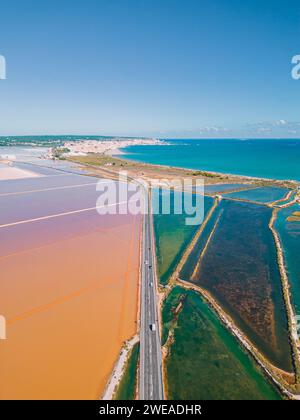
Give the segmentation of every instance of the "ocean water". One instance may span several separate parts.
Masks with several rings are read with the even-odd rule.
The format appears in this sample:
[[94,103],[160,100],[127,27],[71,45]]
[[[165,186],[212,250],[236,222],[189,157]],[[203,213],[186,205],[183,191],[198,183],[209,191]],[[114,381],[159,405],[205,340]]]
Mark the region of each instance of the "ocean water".
[[285,198],[285,197],[289,191],[287,188],[269,187],[263,187],[259,188],[255,188],[243,191],[235,192],[224,195],[227,197],[237,199],[247,200],[259,203],[271,203],[279,200]]
[[158,145],[150,146],[133,146],[123,149],[124,157],[130,159],[148,163],[165,165],[188,168],[198,170],[212,171],[273,179],[292,179],[300,181],[300,173],[299,169],[300,155],[300,139],[293,139],[275,140],[269,139],[265,140],[209,140],[174,140],[168,141],[165,146]]

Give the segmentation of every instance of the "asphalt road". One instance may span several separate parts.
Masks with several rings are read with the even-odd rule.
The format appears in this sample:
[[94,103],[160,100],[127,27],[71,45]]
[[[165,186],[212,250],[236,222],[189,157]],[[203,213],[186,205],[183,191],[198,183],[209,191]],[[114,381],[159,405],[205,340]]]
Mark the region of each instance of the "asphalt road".
[[[140,369],[139,394],[141,400],[163,400],[162,365],[161,343],[160,340],[157,301],[157,281],[155,273],[154,247],[152,217],[151,212],[144,217],[143,236],[143,244],[142,261],[143,265],[142,269],[141,290],[141,314],[140,337]],[[145,194],[147,202],[150,200],[148,190]],[[152,328],[155,323],[155,330]]]

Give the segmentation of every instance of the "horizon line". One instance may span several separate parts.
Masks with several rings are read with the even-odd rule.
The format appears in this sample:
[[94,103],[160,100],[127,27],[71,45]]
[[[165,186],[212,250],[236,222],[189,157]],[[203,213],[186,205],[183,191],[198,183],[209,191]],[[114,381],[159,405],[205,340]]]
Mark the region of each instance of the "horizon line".
[[300,140],[300,137],[280,137],[276,136],[272,137],[244,137],[240,136],[236,137],[166,137],[150,136],[140,135],[142,136],[134,135],[118,135],[106,134],[108,135],[100,134],[86,134],[80,133],[82,134],[27,134],[21,135],[23,134],[11,135],[13,134],[5,135],[0,135],[0,139],[5,138],[9,139],[12,138],[19,138],[42,137],[47,137],[51,138],[58,137],[96,137],[107,138],[136,139],[156,139],[164,141],[180,140],[238,140],[242,141],[251,140]]

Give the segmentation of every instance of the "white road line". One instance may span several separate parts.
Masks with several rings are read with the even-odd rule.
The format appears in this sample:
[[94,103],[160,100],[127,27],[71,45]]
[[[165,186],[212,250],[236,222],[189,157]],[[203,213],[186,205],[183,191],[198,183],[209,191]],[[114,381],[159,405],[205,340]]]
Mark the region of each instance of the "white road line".
[[[19,221],[6,224],[0,225],[0,229],[19,225],[36,222],[65,216],[75,214],[77,214],[90,211],[108,207],[111,207],[128,203],[128,201],[122,201],[124,202],[119,202],[117,203],[99,206],[88,208],[77,210],[51,215],[41,217],[37,218]],[[138,198],[137,200],[134,201],[138,201]]]
[[14,192],[6,193],[2,193],[1,192],[0,197],[16,195],[22,195],[32,193],[43,192],[45,191],[60,190],[72,188],[80,188],[80,187],[96,185],[104,183],[106,181],[100,182],[101,181],[97,182],[93,182],[89,183],[72,185],[68,186],[50,187],[49,188],[39,189],[24,191]]

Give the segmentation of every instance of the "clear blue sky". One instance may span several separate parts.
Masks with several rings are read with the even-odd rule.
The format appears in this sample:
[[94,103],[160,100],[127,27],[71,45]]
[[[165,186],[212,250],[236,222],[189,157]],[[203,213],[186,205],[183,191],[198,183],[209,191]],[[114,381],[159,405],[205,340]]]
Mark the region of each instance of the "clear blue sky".
[[300,82],[291,78],[291,56],[300,53],[300,0],[69,0],[1,0],[0,41],[0,54],[5,56],[7,61],[7,80],[0,82],[0,134],[82,134],[153,135],[164,137],[216,137],[247,136],[256,137],[273,136],[300,137]]

